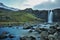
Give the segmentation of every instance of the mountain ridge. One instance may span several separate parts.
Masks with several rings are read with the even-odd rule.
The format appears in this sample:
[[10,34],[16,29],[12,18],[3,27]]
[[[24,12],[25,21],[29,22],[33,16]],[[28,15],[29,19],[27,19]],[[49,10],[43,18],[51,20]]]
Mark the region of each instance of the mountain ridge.
[[10,7],[7,6],[2,3],[0,3],[0,8],[3,8],[9,10],[15,11],[19,11],[19,9]]

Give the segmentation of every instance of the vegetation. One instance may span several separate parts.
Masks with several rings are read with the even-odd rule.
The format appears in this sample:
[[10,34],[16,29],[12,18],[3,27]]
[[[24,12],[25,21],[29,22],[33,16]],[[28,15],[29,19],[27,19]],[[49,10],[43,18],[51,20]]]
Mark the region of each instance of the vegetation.
[[17,12],[13,11],[5,11],[7,10],[3,11],[4,10],[0,11],[0,24],[11,24],[16,23],[17,25],[17,23],[21,24],[26,22],[30,22],[31,23],[32,22],[41,21],[41,19],[36,17],[35,16],[35,15],[27,12],[21,11],[15,11]]

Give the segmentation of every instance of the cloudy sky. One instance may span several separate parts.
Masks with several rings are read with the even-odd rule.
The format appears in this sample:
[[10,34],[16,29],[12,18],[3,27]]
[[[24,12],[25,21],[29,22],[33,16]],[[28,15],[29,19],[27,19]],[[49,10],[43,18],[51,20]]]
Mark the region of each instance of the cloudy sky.
[[19,8],[20,9],[31,8],[40,10],[41,9],[49,9],[60,8],[60,0],[0,0],[0,2],[1,2],[10,7]]

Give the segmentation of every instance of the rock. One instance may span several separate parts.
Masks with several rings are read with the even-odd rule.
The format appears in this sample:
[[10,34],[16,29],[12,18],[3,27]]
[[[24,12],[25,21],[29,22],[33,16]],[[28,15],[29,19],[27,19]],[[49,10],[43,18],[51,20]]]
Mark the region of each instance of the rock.
[[56,8],[58,9],[54,9],[53,12],[54,13],[53,16],[53,21],[56,22],[60,22],[60,8]]
[[8,37],[11,38],[13,38],[16,37],[10,34]]
[[40,40],[46,40],[48,36],[48,32],[46,31],[42,31],[40,34]]
[[32,28],[30,31],[29,29],[29,33],[33,32]]
[[27,37],[29,36],[23,36],[25,37],[20,37],[20,40],[36,40],[36,38],[32,36]]
[[0,39],[4,39],[8,37],[9,36],[7,36],[3,34],[1,36],[0,34]]
[[27,36],[22,36],[24,37],[20,37],[20,40],[27,40]]
[[60,27],[58,27],[56,28],[57,32],[60,32]]
[[4,39],[9,37],[8,36],[9,32],[4,31],[4,33],[3,31],[1,35],[0,33],[0,39]]
[[31,26],[27,26],[23,27],[23,29],[31,29],[33,27]]
[[20,40],[27,40],[23,37],[20,37]]
[[49,26],[51,27],[49,28],[56,29],[56,27],[54,26]]
[[55,35],[49,34],[48,37],[49,40],[54,40],[55,39],[54,36]]
[[41,33],[41,31],[39,27],[34,29],[36,30],[35,31],[39,33]]
[[55,26],[51,26],[48,31],[50,35],[51,34],[53,34],[57,31],[56,30]]
[[0,36],[0,39],[4,39],[8,37],[6,36]]
[[5,31],[3,32],[2,33],[2,34],[6,34],[10,33]]
[[55,28],[59,27],[58,23],[57,25],[56,23]]
[[56,32],[55,34],[54,32],[54,36],[55,40],[60,40],[60,32]]
[[36,40],[36,38],[32,36],[30,36],[31,40]]
[[10,24],[9,27],[12,27]]

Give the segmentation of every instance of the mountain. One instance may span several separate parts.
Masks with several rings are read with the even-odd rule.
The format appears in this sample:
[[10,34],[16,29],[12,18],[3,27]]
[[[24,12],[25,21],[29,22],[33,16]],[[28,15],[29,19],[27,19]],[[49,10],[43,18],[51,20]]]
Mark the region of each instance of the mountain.
[[0,9],[12,10],[13,11],[18,11],[19,9],[6,6],[2,3],[0,3]]
[[[26,8],[25,10],[21,10],[13,8],[6,6],[2,3],[0,3],[0,22],[47,22],[48,20],[48,11],[50,10],[34,10],[30,8]],[[59,19],[60,15],[60,8],[55,8],[57,9],[53,9],[53,13],[54,13],[53,17],[53,21],[56,22],[60,22],[60,17]]]

